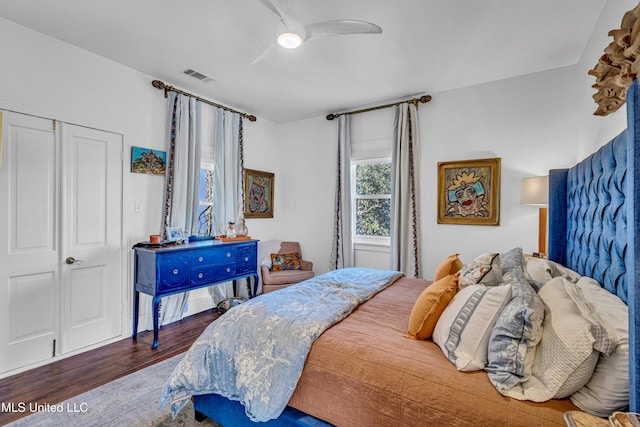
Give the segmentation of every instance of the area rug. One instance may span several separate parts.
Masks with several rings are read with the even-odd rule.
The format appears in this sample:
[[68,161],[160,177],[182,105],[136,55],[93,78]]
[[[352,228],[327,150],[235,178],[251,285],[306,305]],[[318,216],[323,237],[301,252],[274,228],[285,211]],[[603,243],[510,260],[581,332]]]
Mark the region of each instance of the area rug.
[[221,427],[209,419],[197,423],[194,418],[194,410],[191,403],[180,412],[175,420],[171,416],[167,405],[162,411],[158,410],[162,387],[172,371],[183,357],[179,355],[74,397],[62,403],[48,406],[45,404],[31,407],[29,403],[25,403],[25,412],[32,413],[8,425],[14,427],[20,426],[39,427],[59,426],[63,427],[74,426],[120,426],[141,427],[146,426]]

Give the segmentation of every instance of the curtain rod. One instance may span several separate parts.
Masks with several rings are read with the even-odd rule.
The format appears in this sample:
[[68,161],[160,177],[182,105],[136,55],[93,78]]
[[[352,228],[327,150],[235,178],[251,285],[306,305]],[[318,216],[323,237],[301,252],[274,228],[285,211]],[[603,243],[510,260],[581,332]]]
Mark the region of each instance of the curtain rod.
[[417,108],[418,102],[423,103],[429,102],[433,99],[431,95],[424,95],[419,98],[413,98],[409,100],[401,101],[394,103],[372,107],[359,110],[352,111],[332,114],[328,114],[326,117],[327,120],[333,120],[338,117],[345,114],[355,114],[372,111],[380,109],[387,108],[395,106],[406,103],[413,103]]
[[247,118],[249,121],[254,122],[256,121],[256,116],[241,112],[225,106],[213,102],[199,97],[190,93],[180,90],[172,86],[167,85],[163,82],[159,80],[152,80],[152,86],[158,89],[164,90],[164,95],[166,99],[168,96],[168,92],[171,91],[197,99],[197,100],[215,107],[221,108],[227,111],[234,112],[239,114],[243,117]]

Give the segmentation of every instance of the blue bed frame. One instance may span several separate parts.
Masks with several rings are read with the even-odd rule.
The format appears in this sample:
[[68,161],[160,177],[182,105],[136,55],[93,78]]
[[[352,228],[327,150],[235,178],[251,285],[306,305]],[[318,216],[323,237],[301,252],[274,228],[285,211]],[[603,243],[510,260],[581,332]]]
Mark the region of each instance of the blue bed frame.
[[629,88],[627,94],[627,129],[590,156],[570,169],[551,170],[549,174],[549,259],[561,263],[582,275],[594,278],[607,290],[617,295],[629,306],[629,342],[630,410],[636,412],[640,410],[640,291],[640,91],[638,79]]

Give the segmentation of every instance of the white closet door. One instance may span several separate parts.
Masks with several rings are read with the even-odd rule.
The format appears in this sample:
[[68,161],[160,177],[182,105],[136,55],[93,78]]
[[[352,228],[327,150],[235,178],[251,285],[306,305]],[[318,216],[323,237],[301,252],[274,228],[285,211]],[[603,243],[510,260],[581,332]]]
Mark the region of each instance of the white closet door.
[[58,340],[59,320],[59,242],[58,211],[59,186],[57,162],[59,156],[57,139],[53,121],[14,113],[3,112],[2,149],[2,162],[0,166],[0,257],[0,373],[54,357],[54,340]]
[[63,196],[62,201],[62,245],[61,256],[62,260],[61,351],[66,353],[121,335],[122,288],[121,284],[122,262],[121,250],[122,222],[122,135],[97,130],[63,123],[61,127],[62,151],[61,159]]
[[3,111],[0,174],[0,374],[45,361],[59,355],[75,351],[122,335],[122,135],[66,124],[56,131],[52,120]]

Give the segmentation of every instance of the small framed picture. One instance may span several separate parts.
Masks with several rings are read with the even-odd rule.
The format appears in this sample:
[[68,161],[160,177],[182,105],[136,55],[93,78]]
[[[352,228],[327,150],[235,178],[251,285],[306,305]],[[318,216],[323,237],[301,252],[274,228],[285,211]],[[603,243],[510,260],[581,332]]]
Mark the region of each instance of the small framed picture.
[[156,175],[165,175],[166,156],[166,152],[164,151],[149,149],[140,147],[132,146],[131,155],[131,172]]
[[177,227],[167,227],[166,232],[167,240],[173,242],[181,242],[183,239],[183,232],[181,228]]
[[244,218],[273,218],[274,173],[248,169],[244,169],[244,190],[245,194],[244,213]]

